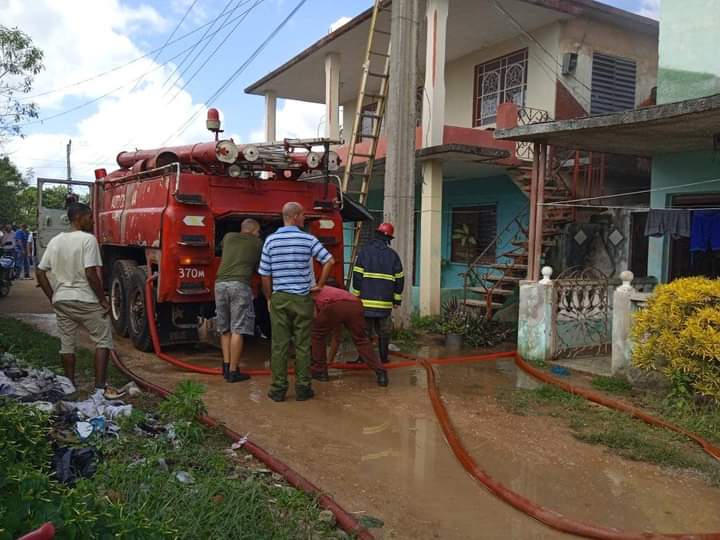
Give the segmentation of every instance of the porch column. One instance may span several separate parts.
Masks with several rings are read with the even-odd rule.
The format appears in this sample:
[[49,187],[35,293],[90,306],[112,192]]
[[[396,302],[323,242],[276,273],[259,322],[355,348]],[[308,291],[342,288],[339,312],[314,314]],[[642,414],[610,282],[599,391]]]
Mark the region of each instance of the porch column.
[[424,92],[422,99],[422,147],[429,147],[443,144],[443,137],[446,93],[445,84],[446,42],[446,32],[449,0],[428,0],[426,10],[427,31],[426,40],[426,52]]
[[271,91],[267,91],[265,94],[265,142],[276,142],[276,101],[277,101],[275,92]]
[[338,139],[340,126],[339,115],[339,97],[340,75],[340,55],[335,53],[326,54],[325,61],[325,96],[326,118],[326,137],[332,139]]
[[528,227],[528,264],[527,281],[536,281],[539,277],[543,240],[544,189],[547,154],[547,144],[533,143],[533,167],[531,179],[530,202],[530,213]]
[[[441,295],[442,223],[442,192],[443,186],[442,163],[438,160],[423,161],[422,170],[423,177],[421,203],[420,285],[420,311],[422,315],[435,315],[440,313]],[[421,147],[429,147],[443,144],[445,99],[446,32],[449,0],[428,0],[426,7],[427,34],[425,78],[422,101],[422,136]]]
[[[441,294],[442,224],[442,194],[443,184],[442,163],[438,160],[427,160],[422,163],[423,183],[421,201],[421,236],[419,269],[420,267],[420,312],[422,316],[440,314]],[[412,276],[406,276],[407,281]]]

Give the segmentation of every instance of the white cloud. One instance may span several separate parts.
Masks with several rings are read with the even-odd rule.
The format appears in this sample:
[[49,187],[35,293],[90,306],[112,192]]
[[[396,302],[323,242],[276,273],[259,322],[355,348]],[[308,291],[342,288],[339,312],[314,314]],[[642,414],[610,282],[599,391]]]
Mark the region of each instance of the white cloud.
[[[74,119],[85,110],[86,115],[70,127],[64,119],[51,120],[41,126],[28,126],[27,131],[33,131],[25,139],[13,138],[4,149],[21,170],[34,168],[38,176],[65,178],[64,156],[67,139],[73,139],[72,159],[74,178],[90,180],[94,169],[103,166],[111,170],[116,168],[114,159],[118,152],[136,147],[157,148],[195,112],[199,113],[186,131],[171,138],[169,145],[209,139],[204,123],[205,106],[194,102],[190,93],[183,91],[169,104],[169,99],[177,89],[164,96],[163,84],[172,69],[172,65],[160,65],[146,58],[96,80],[36,98],[42,118],[102,95],[123,85],[121,89],[74,114]],[[148,6],[128,7],[119,0],[89,0],[69,2],[9,0],[1,1],[4,24],[22,28],[44,52],[46,69],[37,77],[33,95],[60,88],[127,62],[145,54],[136,43],[136,35],[141,28],[147,32],[170,32],[171,26],[153,8]],[[132,82],[142,76],[138,85]]]
[[[281,100],[276,114],[277,136],[279,140],[286,138],[308,138],[325,136],[325,105],[292,100]],[[251,131],[250,142],[264,142],[264,127]]]
[[643,0],[639,13],[650,18],[659,19],[660,13],[660,0]]
[[329,32],[333,32],[347,23],[352,20],[352,17],[342,16],[331,24],[329,28]]

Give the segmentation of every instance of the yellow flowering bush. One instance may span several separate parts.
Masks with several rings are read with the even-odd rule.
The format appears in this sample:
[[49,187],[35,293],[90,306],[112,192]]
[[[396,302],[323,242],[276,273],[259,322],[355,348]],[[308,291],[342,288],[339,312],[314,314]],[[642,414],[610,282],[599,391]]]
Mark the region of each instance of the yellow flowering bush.
[[695,277],[679,279],[657,287],[646,308],[640,310],[635,314],[632,335],[634,343],[633,364],[640,369],[658,371],[671,380],[677,393],[703,396],[720,403],[720,280]]

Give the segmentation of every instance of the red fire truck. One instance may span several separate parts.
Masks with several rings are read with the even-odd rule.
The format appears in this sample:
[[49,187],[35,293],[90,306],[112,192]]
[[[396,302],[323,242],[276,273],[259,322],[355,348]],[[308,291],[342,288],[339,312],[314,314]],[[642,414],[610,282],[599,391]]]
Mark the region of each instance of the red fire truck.
[[215,132],[215,141],[185,146],[120,153],[117,158],[119,169],[109,174],[103,169],[97,170],[92,195],[96,234],[102,252],[104,280],[111,306],[111,320],[117,333],[129,336],[137,349],[151,350],[151,342],[146,310],[146,282],[149,275],[156,275],[153,302],[161,345],[197,342],[200,321],[214,316],[214,281],[221,254],[221,240],[226,232],[238,231],[241,220],[251,217],[260,222],[263,239],[282,225],[281,208],[288,201],[298,201],[306,210],[306,229],[319,238],[336,260],[334,278],[341,284],[343,277],[343,220],[354,221],[368,217],[362,208],[342,196],[337,176],[331,174],[340,165],[337,155],[330,150],[331,140],[286,140],[279,144],[237,145],[231,140],[217,140],[220,128],[216,110],[210,109],[207,128]]

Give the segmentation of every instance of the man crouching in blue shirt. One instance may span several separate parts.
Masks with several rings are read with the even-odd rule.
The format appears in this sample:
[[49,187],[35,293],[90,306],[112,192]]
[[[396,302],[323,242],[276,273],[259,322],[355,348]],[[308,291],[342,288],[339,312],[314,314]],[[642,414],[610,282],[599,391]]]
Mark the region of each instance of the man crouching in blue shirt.
[[[295,347],[296,400],[305,401],[315,396],[311,386],[311,331],[314,313],[314,303],[310,293],[322,289],[329,275],[334,262],[333,258],[316,237],[301,230],[304,225],[305,214],[302,206],[295,202],[288,202],[283,206],[282,213],[284,225],[266,239],[262,252],[259,269],[264,294],[268,301],[271,319],[272,335],[271,369],[272,381],[268,397],[277,402],[284,401],[288,387],[287,369],[289,346],[291,338]],[[322,264],[322,273],[316,285],[312,287],[311,266],[307,263],[312,257]]]

